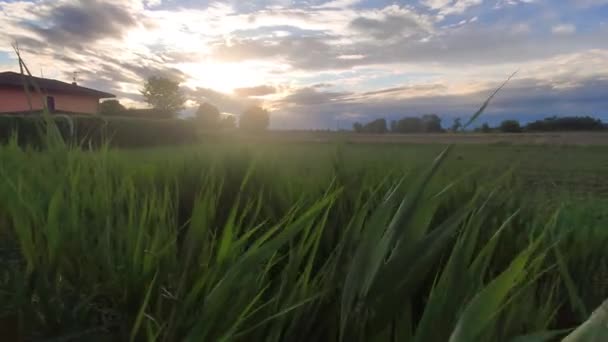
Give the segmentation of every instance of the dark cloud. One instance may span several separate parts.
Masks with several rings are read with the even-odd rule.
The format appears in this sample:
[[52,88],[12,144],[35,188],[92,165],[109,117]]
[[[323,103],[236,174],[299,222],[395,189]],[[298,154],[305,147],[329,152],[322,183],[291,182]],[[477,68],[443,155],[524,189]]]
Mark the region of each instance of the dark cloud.
[[437,91],[446,89],[445,85],[439,84],[434,84],[426,85],[417,85],[396,87],[367,92],[360,94],[363,96],[383,95],[390,94],[395,94],[411,92],[430,91]]
[[275,94],[277,91],[275,87],[267,85],[260,85],[260,86],[244,88],[240,88],[234,89],[235,94],[239,95],[237,96],[248,97],[264,96],[266,95]]
[[103,38],[114,38],[121,37],[125,30],[130,27],[135,25],[136,21],[134,17],[126,9],[116,5],[95,0],[81,0],[75,5],[68,4],[58,6],[51,9],[45,16],[41,17],[41,21],[50,24],[44,27],[33,24],[28,24],[32,30],[36,32],[45,39],[54,44],[77,46],[85,45]]
[[356,18],[351,22],[350,26],[357,31],[371,36],[374,38],[382,40],[397,37],[406,37],[419,36],[426,33],[426,31],[415,17],[407,15],[388,15],[381,19],[375,19],[363,17]]
[[319,105],[329,103],[343,99],[351,93],[343,92],[332,92],[318,91],[317,88],[309,87],[298,89],[293,93],[285,97],[281,102],[288,105],[309,106],[315,105]]

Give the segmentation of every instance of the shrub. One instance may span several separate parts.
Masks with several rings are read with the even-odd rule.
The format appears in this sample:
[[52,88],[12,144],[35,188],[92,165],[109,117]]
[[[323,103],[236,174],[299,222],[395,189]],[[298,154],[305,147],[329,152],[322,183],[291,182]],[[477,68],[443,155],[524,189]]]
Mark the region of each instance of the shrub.
[[505,120],[500,124],[499,128],[501,132],[508,133],[518,133],[522,131],[522,129],[518,121],[516,120]]
[[[193,142],[196,136],[194,128],[185,121],[177,119],[143,119],[123,117],[108,118],[91,116],[78,116],[54,115],[52,119],[65,141],[71,144],[76,144],[86,146],[99,146],[105,142],[116,147],[141,147],[178,144]],[[43,118],[37,114],[29,116],[0,116],[0,142],[5,143],[15,134],[20,145],[42,146],[41,134],[44,130],[45,123]]]
[[601,120],[587,116],[581,117],[555,117],[555,116],[532,122],[526,125],[526,130],[531,131],[593,131],[606,129]]

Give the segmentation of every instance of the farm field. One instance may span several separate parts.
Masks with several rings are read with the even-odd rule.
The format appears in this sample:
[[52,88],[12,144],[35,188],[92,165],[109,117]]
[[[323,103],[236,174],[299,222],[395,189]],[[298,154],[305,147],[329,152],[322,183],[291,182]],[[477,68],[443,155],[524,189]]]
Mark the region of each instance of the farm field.
[[[315,132],[301,131],[274,131],[262,136],[246,137],[245,140],[299,142],[335,142],[358,143],[434,144],[503,144],[526,145],[567,145],[571,146],[608,145],[608,132],[568,132],[508,133],[422,133],[400,134],[368,134],[364,133],[356,134],[349,132],[329,132],[319,131]],[[242,138],[237,134],[236,139]]]
[[52,140],[44,154],[10,145],[0,147],[0,334],[19,340],[58,339],[62,340],[229,341],[370,341],[507,341],[542,336],[547,342],[564,336],[583,323],[608,295],[608,270],[606,253],[608,213],[608,146],[458,144],[446,152],[441,144],[310,143],[297,141],[281,144],[275,138],[218,140],[203,145],[148,149],[79,151]]

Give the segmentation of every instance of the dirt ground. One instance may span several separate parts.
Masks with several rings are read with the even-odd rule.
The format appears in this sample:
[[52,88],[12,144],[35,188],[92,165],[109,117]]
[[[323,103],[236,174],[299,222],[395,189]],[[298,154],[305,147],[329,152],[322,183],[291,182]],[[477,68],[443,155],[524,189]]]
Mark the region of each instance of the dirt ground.
[[608,132],[568,132],[546,133],[524,133],[512,134],[492,133],[488,134],[478,133],[456,133],[428,134],[359,134],[344,132],[320,132],[298,131],[272,131],[263,135],[247,136],[247,140],[294,142],[321,142],[372,143],[381,143],[446,144],[450,143],[465,144],[512,144],[535,145],[608,145]]

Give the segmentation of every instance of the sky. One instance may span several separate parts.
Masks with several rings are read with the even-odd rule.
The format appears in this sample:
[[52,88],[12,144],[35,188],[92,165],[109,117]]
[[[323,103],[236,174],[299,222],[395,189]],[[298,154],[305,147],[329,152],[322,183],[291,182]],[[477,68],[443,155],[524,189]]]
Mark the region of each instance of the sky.
[[248,106],[259,105],[271,110],[271,127],[278,129],[325,129],[350,128],[355,121],[364,122],[379,118],[394,119],[433,113],[440,115],[447,126],[456,117],[465,118],[474,113],[489,94],[514,72],[519,72],[497,97],[479,122],[496,123],[503,119],[514,118],[524,122],[554,115],[589,115],[608,120],[608,0],[262,0],[256,1],[216,0],[0,0],[0,71],[19,69],[10,44],[17,42],[32,73],[71,82],[75,71],[79,84],[116,94],[121,103],[131,107],[145,107],[139,91],[148,76],[163,76],[179,81],[187,99],[185,114],[191,113],[198,103],[209,102],[219,107],[222,112],[238,115]]

